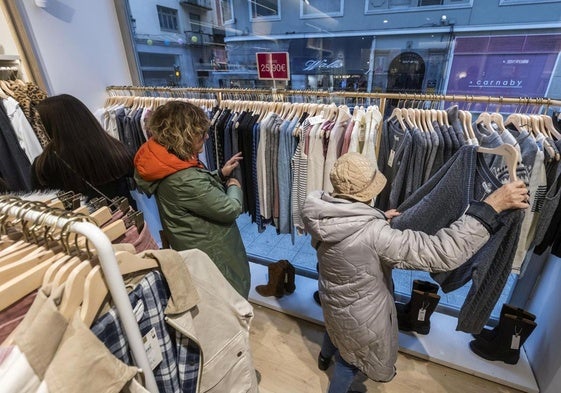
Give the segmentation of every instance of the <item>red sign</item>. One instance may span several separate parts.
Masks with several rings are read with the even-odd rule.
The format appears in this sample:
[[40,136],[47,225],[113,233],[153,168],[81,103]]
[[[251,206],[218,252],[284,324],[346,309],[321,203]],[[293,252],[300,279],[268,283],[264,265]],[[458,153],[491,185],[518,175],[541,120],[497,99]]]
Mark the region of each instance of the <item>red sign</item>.
[[256,54],[258,73],[258,79],[288,80],[290,79],[289,58],[288,52],[258,52]]

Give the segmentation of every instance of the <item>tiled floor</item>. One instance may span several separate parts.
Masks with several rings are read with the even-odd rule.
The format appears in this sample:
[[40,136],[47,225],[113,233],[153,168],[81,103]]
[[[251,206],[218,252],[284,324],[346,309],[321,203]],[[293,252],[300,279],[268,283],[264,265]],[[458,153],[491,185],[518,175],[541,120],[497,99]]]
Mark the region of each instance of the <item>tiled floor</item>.
[[[268,225],[263,233],[259,233],[256,224],[252,223],[249,214],[242,214],[237,221],[248,255],[275,262],[281,259],[287,259],[298,268],[304,269],[315,275],[317,259],[316,253],[312,246],[308,235],[294,235],[294,242],[290,234],[278,235],[275,227]],[[393,269],[393,277],[396,293],[408,296],[411,291],[413,280],[417,279],[424,280],[432,280],[427,272]],[[455,308],[460,309],[464,302],[471,286],[471,281],[461,288],[446,294],[439,290],[440,304]],[[507,302],[515,282],[514,275],[510,276],[504,290],[493,311],[492,316],[498,316],[503,303]]]

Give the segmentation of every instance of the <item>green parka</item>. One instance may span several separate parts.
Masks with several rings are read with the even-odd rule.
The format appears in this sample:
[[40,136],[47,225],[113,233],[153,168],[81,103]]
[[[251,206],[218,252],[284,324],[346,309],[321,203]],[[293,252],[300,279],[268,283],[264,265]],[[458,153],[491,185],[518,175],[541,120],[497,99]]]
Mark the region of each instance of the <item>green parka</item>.
[[140,189],[149,195],[155,195],[164,233],[172,248],[178,251],[197,248],[208,254],[225,277],[241,296],[247,299],[250,287],[250,273],[247,255],[236,221],[242,210],[242,190],[236,186],[225,187],[216,171],[211,172],[195,162],[183,161],[152,140],[140,147],[135,158],[135,179]]

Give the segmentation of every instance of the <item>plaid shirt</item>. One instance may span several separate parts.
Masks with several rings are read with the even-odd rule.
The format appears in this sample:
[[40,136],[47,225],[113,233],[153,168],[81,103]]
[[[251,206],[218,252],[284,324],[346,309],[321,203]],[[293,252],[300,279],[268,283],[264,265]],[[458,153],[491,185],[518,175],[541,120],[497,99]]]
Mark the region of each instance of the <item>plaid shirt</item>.
[[[198,374],[200,357],[200,351],[196,343],[176,332],[166,325],[164,312],[169,296],[169,291],[159,271],[152,271],[146,275],[129,295],[129,299],[134,309],[142,336],[146,335],[150,330],[155,329],[163,359],[153,371],[159,391],[163,393],[193,393],[197,391]],[[130,365],[133,364],[128,343],[124,334],[115,307],[96,321],[91,330],[117,358]],[[175,337],[175,345],[171,336],[170,331]]]

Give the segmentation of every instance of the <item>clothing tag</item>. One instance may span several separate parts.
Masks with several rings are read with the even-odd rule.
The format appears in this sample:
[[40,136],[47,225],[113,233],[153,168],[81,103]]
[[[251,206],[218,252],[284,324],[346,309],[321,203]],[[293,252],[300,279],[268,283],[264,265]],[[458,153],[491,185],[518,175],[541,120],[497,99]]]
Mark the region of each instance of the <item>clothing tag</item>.
[[389,167],[391,167],[393,166],[393,162],[395,157],[395,151],[392,149],[390,152],[387,164],[388,164]]
[[418,317],[418,321],[425,321],[426,311],[426,309],[422,308],[419,310]]
[[486,182],[483,182],[482,185],[483,188],[487,194],[490,194],[493,190],[490,184]]
[[518,350],[520,347],[520,335],[514,334],[512,337],[511,341],[511,345],[510,348],[516,350]]
[[308,118],[308,120],[311,125],[315,125],[323,122],[324,121],[323,116],[319,115],[317,116],[313,116],[315,117]]
[[143,338],[144,345],[150,365],[151,369],[153,370],[161,363],[163,359],[155,329],[156,328],[152,328]]
[[139,322],[140,322],[144,313],[144,303],[141,301],[139,301],[135,306],[133,312],[135,316],[136,321]]

